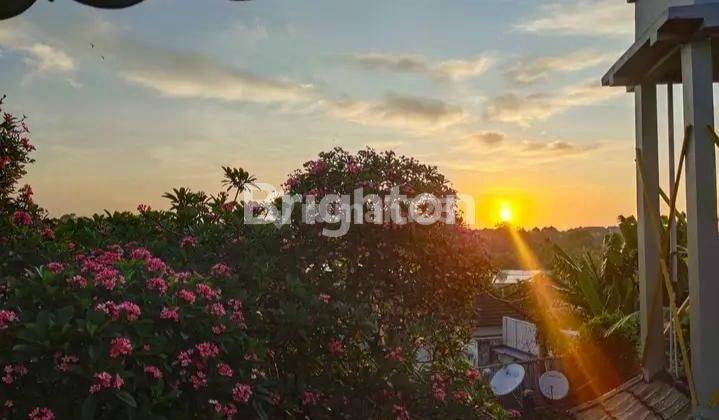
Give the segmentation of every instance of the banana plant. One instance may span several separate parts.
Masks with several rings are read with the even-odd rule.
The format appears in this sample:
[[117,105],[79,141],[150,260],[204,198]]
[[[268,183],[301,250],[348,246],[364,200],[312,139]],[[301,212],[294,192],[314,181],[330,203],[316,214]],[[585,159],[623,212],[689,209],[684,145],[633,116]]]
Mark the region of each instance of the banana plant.
[[557,291],[562,295],[565,301],[580,318],[587,320],[605,313],[613,313],[628,315],[638,311],[637,255],[636,238],[636,219],[632,217],[619,217],[619,232],[610,234],[605,237],[600,258],[597,260],[588,252],[579,257],[574,257],[557,245],[554,245],[555,261],[551,278]]

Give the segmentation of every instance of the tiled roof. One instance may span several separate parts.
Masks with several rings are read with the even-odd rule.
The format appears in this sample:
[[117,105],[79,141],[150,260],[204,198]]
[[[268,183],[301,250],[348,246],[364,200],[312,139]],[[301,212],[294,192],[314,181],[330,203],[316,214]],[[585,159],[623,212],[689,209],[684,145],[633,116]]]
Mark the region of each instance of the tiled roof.
[[663,379],[656,379],[651,382],[645,382],[640,375],[595,400],[585,403],[569,411],[578,420],[638,420],[661,419],[687,419],[691,409],[689,398],[681,391]]
[[479,296],[477,306],[477,315],[475,325],[476,328],[489,327],[502,327],[502,320],[504,316],[525,320],[526,316],[515,306],[501,299],[495,297],[490,294],[485,292]]

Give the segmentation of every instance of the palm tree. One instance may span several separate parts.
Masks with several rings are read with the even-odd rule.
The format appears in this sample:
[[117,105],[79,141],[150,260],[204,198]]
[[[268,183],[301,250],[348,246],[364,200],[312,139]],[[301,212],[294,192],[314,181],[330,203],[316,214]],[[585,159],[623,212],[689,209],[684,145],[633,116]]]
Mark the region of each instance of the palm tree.
[[195,221],[199,221],[200,216],[204,213],[208,198],[204,192],[194,192],[187,188],[182,187],[180,188],[175,188],[170,192],[163,194],[163,198],[170,200],[172,210],[174,211],[179,222],[184,225],[188,225]]
[[555,262],[551,277],[554,286],[566,303],[581,319],[588,320],[606,313],[620,314],[625,316],[635,313],[638,309],[637,252],[636,221],[634,217],[619,217],[619,232],[609,234],[605,237],[599,262],[588,252],[577,259],[558,246],[554,244]]
[[236,190],[234,198],[235,203],[240,193],[244,191],[250,186],[257,188],[256,181],[256,177],[250,174],[242,168],[234,168],[223,166],[224,176],[223,185],[227,186],[227,191]]

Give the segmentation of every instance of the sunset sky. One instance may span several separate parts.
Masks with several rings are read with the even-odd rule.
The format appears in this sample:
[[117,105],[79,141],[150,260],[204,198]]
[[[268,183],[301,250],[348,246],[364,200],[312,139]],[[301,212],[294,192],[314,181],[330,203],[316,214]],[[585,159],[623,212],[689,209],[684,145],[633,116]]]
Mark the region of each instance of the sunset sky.
[[37,152],[28,180],[36,190],[36,200],[55,215],[72,212],[85,215],[105,209],[134,209],[139,202],[165,208],[161,193],[179,185],[214,192],[220,189],[220,165],[240,166],[255,174],[260,181],[279,185],[292,170],[321,151],[339,145],[353,152],[368,145],[378,149],[392,149],[438,166],[460,191],[476,197],[478,226],[492,226],[500,220],[501,208],[510,205],[514,222],[525,227],[553,225],[560,228],[614,224],[617,215],[634,213],[633,98],[622,89],[600,88],[600,78],[616,58],[632,43],[633,7],[622,1],[590,0],[378,0],[360,1],[316,0],[255,0],[250,2],[153,0],[124,11],[100,11],[68,1],[40,1],[24,15],[0,24],[0,90],[8,95],[7,108],[28,115]]

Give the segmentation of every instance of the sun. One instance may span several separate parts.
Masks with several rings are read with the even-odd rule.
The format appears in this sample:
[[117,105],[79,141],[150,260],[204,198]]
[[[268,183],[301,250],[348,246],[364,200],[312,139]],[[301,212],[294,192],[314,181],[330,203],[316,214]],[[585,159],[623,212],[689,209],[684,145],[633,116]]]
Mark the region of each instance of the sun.
[[503,203],[500,207],[499,214],[500,221],[504,223],[509,223],[511,222],[513,218],[513,214],[511,206],[507,203]]

